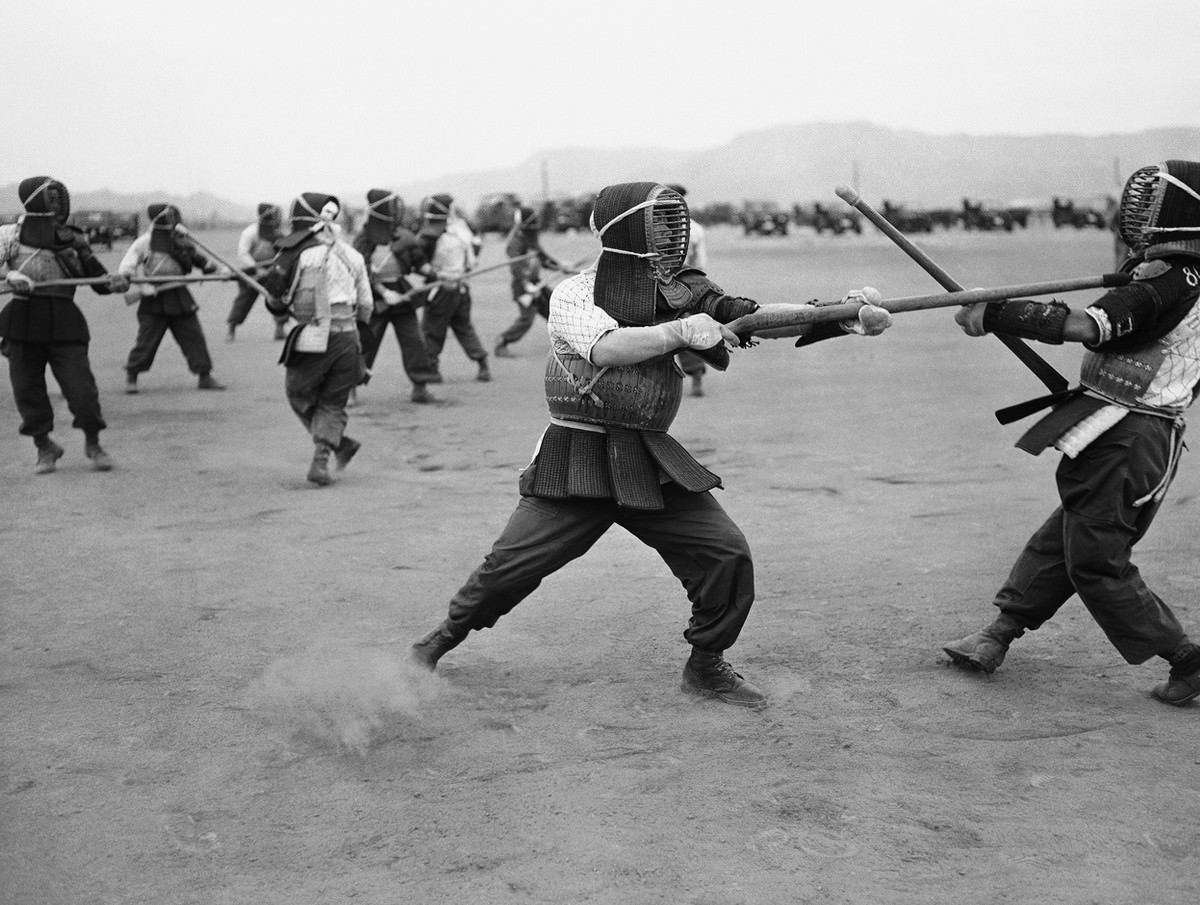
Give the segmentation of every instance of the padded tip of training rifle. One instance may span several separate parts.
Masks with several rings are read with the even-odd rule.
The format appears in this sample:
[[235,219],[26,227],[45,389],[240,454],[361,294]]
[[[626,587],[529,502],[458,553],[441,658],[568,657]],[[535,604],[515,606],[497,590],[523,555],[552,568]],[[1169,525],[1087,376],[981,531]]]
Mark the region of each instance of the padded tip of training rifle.
[[859,195],[854,189],[849,186],[840,183],[835,189],[835,193],[841,198],[852,205],[859,200]]
[[1124,272],[1106,273],[1103,278],[1103,287],[1117,287],[1129,284],[1132,280],[1132,274]]

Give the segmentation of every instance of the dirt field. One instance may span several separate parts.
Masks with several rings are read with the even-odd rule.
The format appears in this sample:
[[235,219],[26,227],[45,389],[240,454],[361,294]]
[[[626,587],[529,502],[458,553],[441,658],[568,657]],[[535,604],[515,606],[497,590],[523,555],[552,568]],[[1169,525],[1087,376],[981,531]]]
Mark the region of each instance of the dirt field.
[[[1167,708],[1148,696],[1166,665],[1126,666],[1075,600],[1048,627],[1021,640],[993,678],[952,669],[939,647],[992,617],[988,601],[1023,542],[1052,507],[1054,457],[1033,458],[1012,448],[1021,426],[998,427],[991,411],[1042,391],[998,341],[962,337],[949,310],[902,315],[881,339],[848,338],[801,351],[780,340],[735,353],[731,371],[707,377],[708,396],[685,401],[673,433],[725,480],[719,498],[746,532],[756,556],[759,598],[731,661],[773,698],[758,714],[687,698],[678,690],[687,602],[656,555],[616,530],[489,632],[473,635],[429,677],[407,666],[406,646],[442,619],[448,598],[489,547],[516,502],[516,478],[546,420],[540,385],[546,341],[541,323],[485,385],[451,340],[439,406],[413,406],[391,338],[350,422],[364,450],[332,488],[304,482],[311,446],[285,403],[270,319],[259,306],[232,345],[223,340],[232,287],[205,285],[197,293],[223,393],[200,393],[169,336],[137,396],[123,395],[123,362],[135,335],[134,311],[83,290],[115,471],[91,473],[62,401],[56,437],[67,450],[56,474],[36,478],[6,383],[0,396],[0,487],[3,491],[0,690],[0,904],[15,905],[247,905],[443,903],[685,903],[691,905],[1006,903],[1191,905],[1200,889],[1200,708]],[[766,300],[804,300],[871,283],[892,297],[935,290],[935,283],[881,236],[756,238],[710,230],[711,274],[728,289]],[[1111,267],[1108,235],[1037,227],[1007,235],[937,233],[919,243],[966,286],[1096,274]],[[1167,503],[1136,559],[1152,584],[1199,633],[1200,468],[1187,456]],[[476,323],[489,346],[515,313],[500,274],[476,285]],[[568,260],[594,247],[589,236],[547,236],[548,249]],[[1038,348],[1074,378],[1079,348]],[[199,235],[232,254],[234,231]],[[481,263],[503,258],[494,236]]]

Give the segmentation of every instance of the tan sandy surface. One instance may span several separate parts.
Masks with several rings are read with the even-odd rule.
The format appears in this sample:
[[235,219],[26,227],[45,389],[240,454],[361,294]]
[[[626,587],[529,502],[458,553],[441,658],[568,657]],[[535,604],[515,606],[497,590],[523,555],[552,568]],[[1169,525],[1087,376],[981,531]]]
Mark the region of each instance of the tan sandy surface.
[[[449,596],[486,551],[516,502],[516,478],[546,420],[540,383],[546,342],[541,323],[484,385],[452,340],[445,351],[439,406],[413,406],[391,338],[350,422],[364,449],[332,488],[307,485],[308,439],[286,406],[270,320],[259,306],[233,344],[222,338],[232,288],[207,285],[197,293],[224,394],[199,392],[169,337],[137,397],[122,394],[123,362],[136,332],[133,309],[83,290],[115,471],[92,473],[60,397],[57,439],[68,449],[56,475],[37,477],[6,385],[0,403],[0,902],[4,905],[296,905],[300,903],[686,903],[690,905],[993,903],[1191,905],[1200,887],[1200,708],[1166,708],[1147,695],[1166,665],[1126,666],[1076,600],[1044,629],[1021,640],[992,679],[949,667],[940,646],[991,618],[989,599],[1025,539],[1052,507],[1054,457],[1032,458],[1011,447],[1021,428],[997,426],[991,410],[1041,392],[997,341],[962,337],[945,311],[903,315],[882,339],[845,339],[802,351],[781,340],[736,353],[729,373],[708,375],[705,399],[686,399],[673,433],[726,481],[719,498],[747,533],[756,556],[759,599],[730,661],[772,695],[762,713],[697,701],[678,691],[687,601],[655,553],[615,530],[489,632],[471,637],[429,677],[406,665],[406,645],[441,619]],[[893,296],[935,290],[935,283],[880,236],[756,238],[710,230],[711,273],[725,288],[767,300],[803,300],[871,282]],[[918,241],[969,287],[1092,274],[1110,267],[1108,236],[1038,227],[1008,235],[941,233]],[[1198,632],[1200,472],[1188,455],[1165,508],[1135,557],[1152,584]],[[475,320],[489,347],[514,313],[501,274],[478,281]],[[594,248],[588,236],[547,236],[547,248],[567,260]],[[1039,349],[1073,376],[1079,349]],[[231,254],[236,230],[203,237]],[[491,236],[482,263],[501,260],[502,244]]]

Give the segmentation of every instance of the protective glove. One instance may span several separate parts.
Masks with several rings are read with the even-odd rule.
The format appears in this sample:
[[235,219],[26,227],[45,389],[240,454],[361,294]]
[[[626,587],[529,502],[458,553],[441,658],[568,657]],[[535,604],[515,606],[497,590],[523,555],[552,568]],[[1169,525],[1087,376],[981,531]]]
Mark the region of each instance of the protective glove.
[[892,325],[892,315],[885,309],[874,304],[882,299],[880,292],[872,286],[851,290],[841,299],[841,303],[859,303],[861,306],[855,319],[839,322],[843,330],[861,335],[872,336],[879,335]]
[[382,287],[381,292],[383,303],[386,307],[392,307],[405,301],[400,293],[390,288]]
[[966,335],[976,337],[987,334],[983,322],[987,307],[987,303],[975,303],[962,306],[957,310],[954,317],[955,321],[961,328]]
[[25,274],[11,269],[5,276],[5,282],[13,291],[19,294],[29,294],[33,291],[35,284],[33,280]]
[[694,349],[709,349],[724,341],[733,347],[740,344],[739,338],[725,326],[706,313],[697,313],[684,318],[671,321],[664,325],[682,340],[683,347]]
[[129,289],[131,284],[129,276],[123,273],[117,272],[108,275],[108,288],[114,293],[123,294]]

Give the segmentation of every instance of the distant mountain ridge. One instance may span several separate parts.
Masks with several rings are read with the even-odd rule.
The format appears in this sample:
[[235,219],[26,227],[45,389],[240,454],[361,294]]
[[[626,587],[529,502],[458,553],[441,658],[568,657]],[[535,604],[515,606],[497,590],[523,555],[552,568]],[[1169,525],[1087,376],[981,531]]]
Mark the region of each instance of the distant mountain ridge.
[[607,150],[569,148],[544,151],[509,169],[459,174],[394,186],[408,200],[437,191],[451,191],[466,202],[490,192],[510,191],[529,199],[541,199],[544,166],[550,195],[572,195],[595,191],[609,183],[646,180],[683,183],[696,204],[769,199],[783,204],[838,201],[833,191],[838,184],[853,184],[873,204],[885,199],[922,206],[957,205],[963,197],[1006,202],[1017,199],[1086,198],[1119,194],[1127,175],[1138,167],[1172,158],[1200,159],[1200,128],[1184,127],[1097,136],[1054,134],[1028,136],[980,135],[934,135],[859,122],[786,125],[739,135],[725,145],[700,151],[670,151],[656,148]]
[[[838,184],[852,184],[874,205],[885,199],[916,206],[957,206],[962,198],[1000,202],[1061,197],[1085,199],[1118,194],[1128,173],[1140,166],[1173,158],[1200,159],[1200,127],[1176,127],[1094,136],[1047,134],[1030,136],[935,134],[895,129],[864,122],[789,124],[742,134],[723,145],[702,150],[558,148],[535,153],[513,167],[453,174],[406,182],[403,174],[382,174],[378,183],[340,188],[343,202],[361,208],[368,187],[392,187],[412,206],[425,195],[448,190],[470,211],[487,193],[512,192],[527,200],[592,192],[610,183],[647,180],[683,183],[695,204],[768,200],[787,206],[822,201],[839,203],[833,191]],[[187,222],[243,223],[254,219],[255,204],[234,202],[206,192],[182,196],[159,192],[124,193],[71,191],[76,210],[92,208],[144,213],[148,204],[160,201],[178,204]],[[15,183],[0,187],[0,216],[18,211]]]

